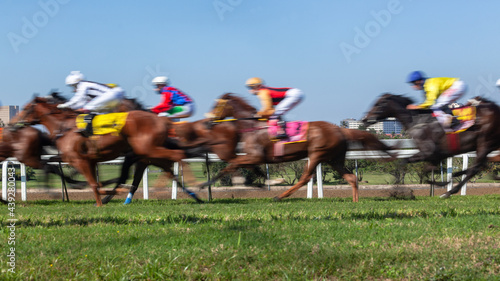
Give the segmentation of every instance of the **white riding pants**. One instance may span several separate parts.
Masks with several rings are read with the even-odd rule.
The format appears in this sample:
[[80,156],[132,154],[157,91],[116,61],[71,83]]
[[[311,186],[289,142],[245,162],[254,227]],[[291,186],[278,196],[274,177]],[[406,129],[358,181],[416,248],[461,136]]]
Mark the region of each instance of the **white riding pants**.
[[453,83],[451,87],[444,91],[437,99],[434,105],[430,107],[433,111],[436,117],[441,124],[447,124],[450,120],[450,116],[442,111],[441,107],[448,105],[458,100],[467,90],[467,85],[462,81],[458,80]]
[[99,112],[103,113],[112,111],[124,97],[124,93],[123,89],[119,87],[111,88],[110,91],[104,93],[96,97],[86,104],[82,109],[88,110],[92,112]]
[[304,95],[302,91],[294,88],[287,91],[284,98],[281,102],[276,105],[275,109],[274,116],[279,116],[283,115],[300,103],[304,98]]

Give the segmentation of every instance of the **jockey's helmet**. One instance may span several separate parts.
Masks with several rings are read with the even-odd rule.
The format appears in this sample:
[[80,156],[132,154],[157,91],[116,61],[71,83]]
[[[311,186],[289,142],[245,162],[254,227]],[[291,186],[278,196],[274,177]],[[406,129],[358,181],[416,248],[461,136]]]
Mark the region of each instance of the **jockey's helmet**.
[[66,85],[71,86],[73,86],[77,84],[81,81],[85,79],[84,75],[79,71],[72,71],[66,78]]
[[155,85],[168,85],[169,83],[169,78],[165,76],[157,76],[159,77],[155,77],[152,81],[152,84]]
[[498,79],[496,83],[496,86],[499,87],[500,87],[500,79]]
[[264,83],[264,82],[261,78],[255,77],[248,79],[245,84],[248,88],[255,88],[263,85]]
[[406,83],[412,83],[419,80],[423,80],[427,78],[426,77],[425,74],[421,71],[413,71],[408,75]]

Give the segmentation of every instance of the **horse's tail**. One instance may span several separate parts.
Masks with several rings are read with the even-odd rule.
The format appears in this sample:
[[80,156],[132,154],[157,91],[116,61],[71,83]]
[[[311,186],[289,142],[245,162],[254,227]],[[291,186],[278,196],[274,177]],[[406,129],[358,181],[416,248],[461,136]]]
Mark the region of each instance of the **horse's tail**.
[[388,151],[395,149],[392,147],[387,145],[381,141],[373,134],[369,132],[356,129],[341,128],[341,131],[348,141],[360,142],[364,149],[371,150],[376,150],[385,152],[392,157],[395,157]]

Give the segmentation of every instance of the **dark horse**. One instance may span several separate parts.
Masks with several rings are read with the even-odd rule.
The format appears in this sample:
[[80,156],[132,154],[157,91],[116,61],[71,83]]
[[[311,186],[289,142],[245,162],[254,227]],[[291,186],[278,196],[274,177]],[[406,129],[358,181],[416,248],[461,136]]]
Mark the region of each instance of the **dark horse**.
[[260,121],[253,117],[257,111],[254,107],[250,106],[245,100],[229,92],[219,98],[210,114],[214,121],[220,121],[228,117],[233,117],[237,119],[224,123],[231,123],[238,131],[239,138],[244,145],[243,149],[244,155],[239,155],[231,161],[228,166],[209,182],[202,184],[206,186],[214,182],[225,174],[234,172],[237,168],[253,166],[266,163],[277,163],[300,160],[309,157],[309,163],[305,168],[304,173],[296,184],[274,199],[279,200],[289,196],[309,181],[315,172],[316,165],[323,162],[327,163],[336,171],[353,187],[353,202],[358,202],[358,187],[356,178],[344,165],[349,140],[362,142],[364,148],[388,152],[391,148],[380,141],[372,134],[364,131],[345,129],[324,121],[309,122],[306,142],[289,143],[285,146],[283,155],[274,157],[274,143],[270,138],[267,129],[267,122]]
[[395,95],[386,93],[379,98],[368,113],[363,119],[365,126],[368,126],[389,117],[395,117],[403,126],[406,132],[412,137],[420,151],[406,160],[408,163],[412,163],[422,161],[426,161],[437,167],[441,160],[456,155],[472,151],[476,151],[477,155],[474,165],[466,170],[452,174],[456,176],[464,174],[467,176],[452,189],[440,196],[443,198],[447,198],[456,193],[462,188],[462,186],[485,167],[488,160],[487,155],[500,147],[500,109],[495,103],[483,99],[483,102],[476,107],[477,113],[477,117],[474,125],[466,131],[459,133],[453,141],[459,145],[449,145],[449,139],[439,123],[432,115],[431,110],[407,110],[406,106],[413,103],[412,99],[399,95]]
[[119,135],[104,135],[95,140],[90,140],[82,136],[77,132],[75,119],[77,115],[72,110],[62,110],[57,108],[57,104],[46,98],[37,97],[26,105],[20,115],[20,121],[29,124],[43,124],[49,131],[51,136],[55,141],[56,146],[62,154],[62,160],[74,167],[84,176],[94,192],[97,207],[102,205],[100,195],[116,194],[116,191],[102,191],[96,177],[95,169],[98,162],[110,160],[132,151],[136,155],[154,165],[163,168],[166,172],[171,171],[172,162],[178,162],[185,157],[184,151],[177,149],[168,149],[163,146],[167,137],[167,131],[172,122],[158,117],[154,114],[142,111],[129,111],[124,125]]

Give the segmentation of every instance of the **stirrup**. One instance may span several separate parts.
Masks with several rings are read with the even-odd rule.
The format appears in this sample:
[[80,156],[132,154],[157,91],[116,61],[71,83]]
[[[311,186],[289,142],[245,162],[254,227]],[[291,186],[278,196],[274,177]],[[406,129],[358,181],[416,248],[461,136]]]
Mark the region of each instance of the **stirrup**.
[[281,133],[283,134],[277,134],[276,137],[278,139],[284,139],[288,138],[288,135],[285,133]]
[[92,135],[90,134],[89,133],[86,129],[79,129],[74,132],[78,133],[84,137],[88,138],[89,137]]

